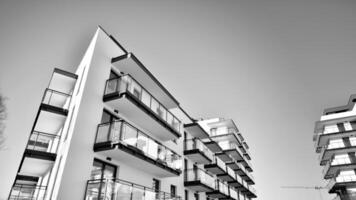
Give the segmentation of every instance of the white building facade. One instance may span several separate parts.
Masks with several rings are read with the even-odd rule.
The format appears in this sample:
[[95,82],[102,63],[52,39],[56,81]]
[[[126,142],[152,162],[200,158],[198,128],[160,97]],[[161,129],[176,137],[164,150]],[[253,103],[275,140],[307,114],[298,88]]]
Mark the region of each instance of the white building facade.
[[315,143],[316,152],[319,154],[319,159],[320,165],[324,167],[322,172],[324,179],[328,181],[327,188],[329,192],[336,194],[335,200],[356,200],[356,177],[355,173],[356,169],[356,112],[355,104],[356,100],[356,95],[352,95],[347,105],[338,107],[325,109],[319,121],[316,122],[313,139]]
[[[72,73],[55,68],[48,87],[45,92],[17,173],[7,199],[58,199],[62,200],[73,199],[95,200],[100,199],[209,199],[223,199],[246,200],[257,196],[252,186],[254,183],[247,144],[232,121],[219,119],[198,121],[191,118],[180,106],[178,102],[146,68],[133,53],[126,51],[114,38],[99,27],[94,36],[76,72]],[[190,183],[192,179],[208,183],[211,189],[202,190]],[[194,124],[201,124],[206,135],[201,138],[195,131]],[[191,151],[198,148],[204,154],[210,155],[203,161]],[[219,171],[221,162],[224,167]]]

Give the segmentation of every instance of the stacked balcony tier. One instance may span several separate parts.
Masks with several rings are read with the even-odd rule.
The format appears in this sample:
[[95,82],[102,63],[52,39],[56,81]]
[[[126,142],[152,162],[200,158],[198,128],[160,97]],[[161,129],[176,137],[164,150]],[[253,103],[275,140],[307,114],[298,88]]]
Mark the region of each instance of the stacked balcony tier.
[[210,163],[213,159],[214,155],[209,148],[207,148],[203,142],[200,139],[196,138],[192,138],[194,139],[185,140],[184,143],[184,155],[191,160],[198,164],[206,164]]
[[215,187],[215,178],[212,174],[207,171],[197,168],[193,168],[195,169],[187,169],[185,170],[184,179],[184,186],[195,191],[202,192],[206,192],[213,191]]
[[146,129],[158,139],[162,141],[166,141],[179,138],[183,132],[183,126],[182,122],[165,107],[164,104],[159,101],[146,89],[137,81],[134,78],[127,74],[118,78],[110,79],[106,81],[105,93],[103,99],[110,107],[117,110],[128,118],[133,120],[137,125]]
[[147,187],[134,183],[123,180],[117,179],[99,179],[97,180],[89,180],[87,183],[85,198],[85,200],[96,200],[100,199],[113,200],[132,199],[149,200],[181,200],[181,196],[176,196],[172,194],[161,191],[155,191],[154,189]]
[[152,138],[145,133],[134,126],[123,120],[116,120],[108,123],[98,124],[97,133],[94,146],[94,151],[104,155],[130,164],[142,170],[150,170],[151,173],[159,177],[177,176],[181,173],[182,165],[182,160],[181,156]]
[[46,184],[50,177],[54,163],[56,159],[64,126],[68,113],[69,107],[71,100],[71,94],[77,79],[77,75],[58,69],[55,69],[48,87],[45,91],[31,131],[29,139],[20,164],[16,178],[9,196],[9,199],[45,199]]

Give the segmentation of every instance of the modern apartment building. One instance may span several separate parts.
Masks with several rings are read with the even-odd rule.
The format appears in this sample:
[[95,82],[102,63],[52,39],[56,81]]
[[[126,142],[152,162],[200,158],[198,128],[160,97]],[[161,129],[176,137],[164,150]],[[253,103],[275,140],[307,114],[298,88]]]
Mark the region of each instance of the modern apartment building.
[[315,143],[316,152],[319,153],[319,157],[320,165],[324,167],[322,172],[324,179],[328,180],[327,188],[329,192],[337,194],[334,200],[345,200],[356,199],[356,177],[355,173],[356,169],[356,111],[355,105],[356,99],[356,95],[352,95],[347,105],[338,107],[325,109],[320,120],[316,122],[314,131],[315,133],[313,139]]
[[254,182],[247,144],[232,120],[227,120],[219,118],[199,121],[193,119],[180,107],[179,103],[159,81],[154,77],[134,54],[127,51],[110,35],[99,26],[80,64],[75,73],[68,72],[55,68],[38,110],[22,160],[7,199],[65,200],[72,199],[99,200],[143,199],[150,200],[155,199],[190,200],[221,199],[248,200],[257,196],[252,186]]

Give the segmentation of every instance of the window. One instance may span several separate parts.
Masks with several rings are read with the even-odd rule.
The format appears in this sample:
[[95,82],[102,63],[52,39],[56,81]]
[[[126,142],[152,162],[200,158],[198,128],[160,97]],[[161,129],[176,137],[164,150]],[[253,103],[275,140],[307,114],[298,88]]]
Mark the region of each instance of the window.
[[91,179],[111,179],[116,178],[116,176],[117,166],[111,164],[100,160],[98,159],[94,159],[93,166],[91,173]]
[[199,193],[194,193],[194,196],[195,200],[199,200]]
[[342,139],[338,139],[334,140],[330,140],[328,147],[328,149],[333,149],[345,147],[344,143]]
[[185,200],[189,200],[189,195],[188,190],[185,190]]
[[171,185],[170,187],[170,191],[171,195],[172,198],[176,196],[176,191],[177,189],[175,185]]
[[153,180],[153,190],[154,188],[155,192],[159,192],[160,190],[160,180],[154,179]]
[[332,165],[339,165],[346,164],[350,164],[350,159],[348,154],[344,154],[342,155],[336,155],[331,164]]
[[356,137],[351,137],[349,138],[351,145],[352,146],[356,146]]
[[334,133],[339,132],[338,126],[336,124],[334,125],[329,125],[324,127],[324,134]]
[[103,112],[101,120],[101,123],[105,123],[114,121],[118,119],[118,117],[116,117],[116,116],[112,114],[108,111],[104,109]]

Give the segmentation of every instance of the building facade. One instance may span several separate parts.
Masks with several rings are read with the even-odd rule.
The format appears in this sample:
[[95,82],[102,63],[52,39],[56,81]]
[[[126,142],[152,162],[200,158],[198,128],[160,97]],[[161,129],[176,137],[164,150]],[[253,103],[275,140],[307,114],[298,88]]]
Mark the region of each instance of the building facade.
[[23,157],[7,199],[34,199],[43,200],[58,199],[62,200],[73,199],[95,200],[100,199],[175,199],[223,199],[246,200],[256,197],[256,193],[251,185],[254,184],[248,146],[233,121],[219,118],[199,121],[193,119],[180,107],[179,103],[167,90],[147,69],[135,55],[127,51],[114,38],[99,27],[94,36],[80,64],[75,73],[67,72],[60,69],[55,69],[38,110]]
[[323,168],[322,175],[328,182],[326,187],[330,193],[335,193],[336,195],[335,200],[352,200],[356,199],[356,177],[355,173],[356,169],[356,131],[355,133],[356,125],[356,110],[355,105],[356,99],[356,95],[352,95],[347,105],[338,107],[325,109],[319,121],[316,122],[314,131],[315,133],[313,139],[315,143],[316,152],[319,154],[319,160],[320,164]]

